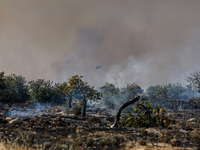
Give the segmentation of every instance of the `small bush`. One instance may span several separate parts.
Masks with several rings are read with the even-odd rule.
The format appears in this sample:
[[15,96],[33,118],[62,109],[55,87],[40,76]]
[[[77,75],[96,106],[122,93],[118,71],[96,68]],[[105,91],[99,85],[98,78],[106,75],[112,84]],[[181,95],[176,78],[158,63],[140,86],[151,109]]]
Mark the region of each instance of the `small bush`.
[[30,131],[26,132],[22,132],[24,131],[20,132],[19,138],[20,136],[20,138],[27,147],[31,147],[32,145],[36,143],[36,137],[35,133]]
[[200,129],[196,129],[192,132],[191,132],[190,136],[191,136],[192,141],[199,146],[200,149]]
[[82,111],[82,107],[80,105],[76,104],[72,107],[72,112],[75,114],[73,115],[80,116],[82,112],[80,111]]
[[146,140],[141,138],[142,139],[140,139],[136,142],[139,142],[137,143],[144,146],[147,145],[147,141]]
[[88,122],[96,124],[101,124],[101,119],[99,117],[93,116],[92,117],[88,119]]
[[51,142],[45,142],[44,145],[43,149],[46,150],[47,150],[52,146]]
[[73,144],[73,147],[77,147],[82,146],[85,144],[86,138],[87,137],[80,137],[76,139]]
[[119,127],[148,127],[161,126],[165,127],[169,125],[170,121],[169,119],[164,116],[166,109],[165,108],[157,107],[154,110],[151,106],[147,101],[143,99],[140,103],[137,104],[133,110],[133,114],[129,113],[122,116],[122,121],[119,122]]
[[102,146],[106,147],[110,147],[113,146],[111,147],[115,146],[119,146],[121,139],[117,136],[112,136],[103,138],[99,141],[99,145]]
[[82,113],[83,106],[83,102],[81,99],[79,102],[74,105],[73,104],[72,111],[73,112],[75,116],[80,116]]
[[94,143],[94,139],[92,137],[88,137],[86,140],[86,146],[88,147],[92,147]]

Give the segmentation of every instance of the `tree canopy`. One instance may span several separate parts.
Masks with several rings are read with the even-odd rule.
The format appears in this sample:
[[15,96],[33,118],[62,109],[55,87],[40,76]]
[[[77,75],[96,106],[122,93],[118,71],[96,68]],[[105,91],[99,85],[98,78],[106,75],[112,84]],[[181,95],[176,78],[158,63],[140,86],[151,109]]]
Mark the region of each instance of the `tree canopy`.
[[28,86],[26,84],[25,78],[21,76],[18,76],[14,74],[12,74],[8,76],[4,76],[4,72],[3,72],[1,73],[0,74],[0,88],[1,86],[0,90],[1,96],[0,101],[4,103],[9,103],[16,102],[18,103],[27,101],[29,99]]

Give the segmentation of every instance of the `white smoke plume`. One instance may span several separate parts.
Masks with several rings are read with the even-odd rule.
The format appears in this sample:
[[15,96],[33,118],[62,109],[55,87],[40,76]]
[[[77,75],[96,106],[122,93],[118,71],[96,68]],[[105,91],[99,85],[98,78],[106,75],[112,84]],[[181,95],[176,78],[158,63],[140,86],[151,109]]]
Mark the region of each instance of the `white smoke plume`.
[[30,106],[26,108],[19,108],[11,110],[8,112],[8,116],[13,117],[31,117],[38,116],[42,114],[46,111],[49,106],[47,105],[43,105],[39,103],[36,103],[34,106]]
[[[109,0],[94,1],[90,0],[29,0],[0,0],[0,69],[7,74],[14,73],[24,76],[29,80],[41,78],[49,79],[58,82],[67,81],[69,77],[75,74],[84,75],[86,80],[92,85],[99,86],[107,82],[111,82],[118,86],[122,86],[131,82],[135,82],[143,88],[146,88],[151,85],[175,82],[186,83],[185,78],[189,73],[199,69],[200,63],[199,59],[200,57],[199,44],[200,38],[200,0],[169,0],[165,1],[155,0]],[[96,65],[101,65],[103,68],[95,69]]]

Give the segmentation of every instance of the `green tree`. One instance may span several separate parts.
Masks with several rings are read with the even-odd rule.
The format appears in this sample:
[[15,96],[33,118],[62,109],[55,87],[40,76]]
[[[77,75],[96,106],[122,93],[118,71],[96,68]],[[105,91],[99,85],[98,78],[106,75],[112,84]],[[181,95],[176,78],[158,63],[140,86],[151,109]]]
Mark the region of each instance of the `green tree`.
[[5,92],[6,86],[5,81],[4,72],[0,72],[0,102],[3,102],[5,97],[4,94],[4,90]]
[[51,100],[51,102],[55,103],[56,104],[61,104],[66,102],[66,97],[64,93],[63,92],[63,88],[65,88],[61,85],[63,84],[57,83],[56,82],[54,86],[53,84],[53,89],[52,93],[53,93]]
[[52,90],[52,83],[50,81],[46,81],[42,79],[39,79],[35,81],[34,80],[29,82],[29,90],[31,98],[31,101],[34,102],[46,102],[50,101]]
[[59,84],[55,84],[51,81],[50,80],[46,81],[43,79],[39,79],[35,81],[30,81],[29,84],[29,90],[32,102],[44,102],[59,103],[63,103],[65,100],[64,95],[61,91]]
[[114,84],[110,83],[106,83],[104,86],[100,87],[100,91],[106,95],[110,95],[110,94],[114,95],[119,94],[120,91],[118,87],[117,89]]
[[167,93],[168,99],[178,99],[183,100],[187,98],[187,88],[183,87],[181,84],[177,83],[178,84],[172,84],[170,83],[164,86],[166,87],[168,94]]
[[73,76],[69,79],[68,84],[66,83],[65,82],[62,86],[64,87],[65,86],[67,87],[63,88],[63,91],[68,98],[69,106],[70,109],[72,105],[71,105],[73,97],[75,99],[83,100],[84,104],[83,105],[83,112],[82,116],[85,117],[86,115],[86,109],[87,103],[87,99],[92,99],[92,96],[95,94],[96,90],[94,90],[94,87],[90,87],[87,82],[85,82],[82,80],[83,76],[76,75],[74,76]]
[[155,85],[157,86],[151,86],[148,88],[146,94],[147,92],[147,96],[150,101],[151,101],[152,105],[156,106],[161,105],[163,105],[167,97],[167,89],[160,85]]
[[127,84],[127,86],[121,89],[121,92],[124,100],[126,101],[130,99],[131,99],[139,94],[142,94],[143,91],[141,87],[135,83],[131,83],[133,84]]
[[175,84],[173,84],[169,83],[169,84],[162,86],[161,85],[151,86],[147,89],[147,96],[150,101],[151,101],[154,106],[167,105],[169,104],[170,100],[183,100],[187,99],[188,89],[184,87],[180,84],[179,83]]
[[72,108],[72,103],[73,93],[73,89],[70,89],[73,87],[69,87],[71,86],[66,82],[63,82],[63,83],[59,85],[59,88],[62,93],[64,93],[68,100],[68,104],[69,108]]
[[[13,103],[15,102],[20,103],[25,102],[29,99],[28,86],[26,85],[26,81],[24,77],[13,74],[12,74],[8,76],[6,76],[2,79],[4,80],[0,79],[4,82],[0,83],[3,84],[4,87],[3,94],[2,102],[9,103]],[[2,78],[2,75],[1,76]]]

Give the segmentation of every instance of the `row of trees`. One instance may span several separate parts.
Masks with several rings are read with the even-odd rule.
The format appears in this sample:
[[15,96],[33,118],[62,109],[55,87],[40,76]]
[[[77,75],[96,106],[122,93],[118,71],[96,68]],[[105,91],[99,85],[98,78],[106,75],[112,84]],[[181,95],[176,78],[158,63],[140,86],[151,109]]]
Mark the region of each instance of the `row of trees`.
[[186,101],[184,100],[189,99],[192,97],[193,89],[192,91],[192,86],[188,85],[189,86],[184,87],[180,84],[176,83],[178,84],[172,84],[162,85],[151,86],[147,89],[146,94],[146,95],[151,103],[154,105],[159,106],[157,105],[162,105],[166,107],[168,107],[167,105],[173,101]]
[[163,104],[171,99],[175,99],[184,100],[190,98],[192,91],[192,86],[199,90],[200,84],[200,72],[191,73],[187,80],[192,85],[184,87],[180,84],[173,84],[150,86],[146,91],[146,93],[144,93],[143,89],[138,85],[136,83],[128,84],[122,88],[117,88],[114,84],[108,83],[101,87],[97,90],[92,87],[86,82],[83,81],[83,76],[76,75],[71,77],[67,82],[59,83],[53,83],[52,81],[40,79],[33,81],[27,82],[24,77],[13,74],[5,76],[4,72],[0,72],[0,103],[8,103],[39,102],[46,103],[44,102],[59,103],[68,103],[69,108],[73,107],[72,106],[72,101],[77,100],[75,101],[83,100],[84,104],[84,108],[83,115],[85,115],[87,102],[88,99],[92,99],[96,93],[100,93],[103,95],[101,99],[101,104],[109,108],[113,108],[120,105],[126,101],[138,95],[143,95],[147,99],[156,105]]
[[71,107],[72,99],[73,98],[78,99],[82,99],[85,97],[87,98],[92,96],[95,92],[94,87],[90,87],[87,83],[82,81],[83,76],[80,76],[76,75],[69,79],[69,81],[61,84],[59,83],[53,83],[53,82],[49,80],[47,81],[43,79],[39,79],[35,81],[34,80],[29,82],[26,81],[24,77],[13,74],[6,76],[5,77],[4,72],[0,72],[0,102],[3,103],[15,103],[13,102],[19,103],[28,101],[31,102],[45,102],[62,103],[67,99],[69,99],[69,107]]
[[101,99],[100,107],[110,108],[111,111],[119,108],[119,106],[128,100],[129,100],[138,95],[141,95],[143,92],[142,88],[138,85],[136,83],[128,84],[124,87],[123,88],[119,88],[115,87],[115,85],[111,83],[106,83],[105,85],[99,88],[100,93],[102,93],[103,97]]
[[72,100],[76,99],[77,100],[83,100],[84,102],[83,111],[83,115],[84,117],[86,112],[87,98],[92,99],[93,95],[97,92],[94,88],[95,87],[90,87],[87,83],[82,80],[83,76],[80,76],[76,75],[71,77],[68,82],[58,83],[53,83],[52,81],[48,80],[48,81],[41,79],[34,81],[27,82],[24,77],[13,74],[6,76],[5,77],[4,72],[0,72],[0,103],[22,103],[26,102],[33,103],[37,102],[46,103],[50,103],[59,104],[68,102],[69,108],[73,107],[72,106]]
[[138,95],[139,95],[146,99],[155,106],[159,106],[162,105],[166,107],[171,100],[178,100],[183,101],[187,99],[191,98],[193,92],[192,87],[193,86],[188,86],[184,87],[180,84],[173,84],[159,85],[151,86],[144,92],[142,88],[138,85],[136,83],[128,84],[124,87],[122,88],[118,88],[113,85],[114,84],[106,83],[105,85],[100,88],[100,92],[103,93],[103,97],[100,104],[104,104],[105,107],[113,108],[117,107],[118,108],[121,104],[130,99]]
[[189,99],[194,98],[194,94],[195,92],[199,93],[200,91],[200,71],[196,71],[196,72],[190,74],[186,79],[187,80],[189,84],[185,87],[178,83],[174,84],[168,83],[170,84],[162,85],[149,86],[146,91],[145,93],[140,86],[135,83],[129,84],[122,88],[118,88],[114,85],[109,83],[107,83],[103,86],[100,88],[100,92],[104,95],[101,101],[102,101],[101,104],[104,104],[105,107],[113,108],[116,107],[118,108],[121,104],[137,95],[142,95],[142,97],[144,97],[151,102],[153,106],[161,106],[161,105],[165,107],[173,107],[171,103],[174,101],[179,101],[179,103]]

